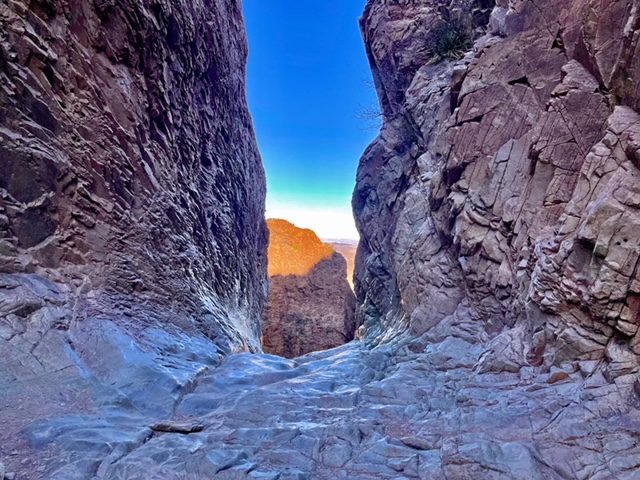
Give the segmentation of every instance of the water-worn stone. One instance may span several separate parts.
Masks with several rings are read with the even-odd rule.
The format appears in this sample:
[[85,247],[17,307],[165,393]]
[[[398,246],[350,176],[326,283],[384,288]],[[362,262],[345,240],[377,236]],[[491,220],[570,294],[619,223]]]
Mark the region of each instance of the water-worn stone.
[[[102,472],[97,465],[110,454],[116,459],[151,435],[150,423],[171,418],[175,403],[194,386],[196,378],[231,351],[260,350],[260,315],[266,295],[266,231],[264,217],[265,178],[246,105],[244,72],[247,50],[239,1],[103,1],[57,0],[0,2],[0,390],[0,453],[19,452],[2,460],[20,478],[46,478],[49,470],[62,468],[54,450],[47,452],[38,447],[82,424],[86,429],[70,449],[81,465],[65,478],[89,478]],[[107,420],[82,423],[85,416],[100,409]],[[51,418],[51,430],[35,433],[35,422]],[[120,429],[111,425],[134,419],[137,426]]]
[[[0,157],[5,175],[0,178],[0,447],[4,466],[27,479],[457,479],[637,479],[640,468],[638,236],[640,123],[638,112],[638,3],[632,0],[496,0],[445,0],[370,0],[361,23],[385,119],[380,136],[367,151],[359,168],[353,204],[363,239],[357,258],[356,288],[366,341],[292,359],[235,350],[259,350],[257,334],[264,273],[263,179],[243,98],[244,39],[238,1],[155,2],[102,1],[12,2],[0,4]],[[439,39],[450,21],[469,30],[448,55]]]
[[[368,349],[356,343],[290,360],[273,356],[242,353],[227,356],[220,365],[200,377],[197,386],[177,404],[176,413],[185,425],[201,424],[202,431],[149,434],[138,417],[84,417],[71,419],[65,425],[46,420],[34,428],[31,435],[42,438],[39,449],[57,447],[58,460],[49,465],[46,478],[82,479],[88,462],[99,472],[97,478],[120,479],[200,478],[443,479],[476,477],[493,479],[634,478],[640,465],[640,415],[629,399],[634,387],[630,384],[612,385],[589,378],[578,381],[547,383],[547,373],[530,371],[477,373],[473,366],[483,354],[482,342],[458,342],[455,351],[446,339],[420,353],[402,352],[394,344]],[[468,364],[434,370],[444,352],[468,358]],[[617,412],[604,421],[602,413],[614,408]]]

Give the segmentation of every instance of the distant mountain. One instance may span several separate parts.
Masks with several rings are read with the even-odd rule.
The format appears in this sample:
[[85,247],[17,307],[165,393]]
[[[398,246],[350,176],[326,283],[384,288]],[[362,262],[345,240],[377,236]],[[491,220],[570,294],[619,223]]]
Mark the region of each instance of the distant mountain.
[[[285,220],[271,219],[266,222],[270,230],[269,263],[270,289],[267,306],[263,315],[263,347],[266,352],[289,357],[299,356],[313,351],[336,347],[353,339],[355,330],[355,296],[347,281],[347,260],[330,245],[322,242],[312,230],[299,228]],[[345,249],[348,245],[338,244],[338,248]],[[348,250],[351,260],[354,255]]]
[[285,220],[279,219],[268,219],[267,224],[270,234],[268,253],[269,262],[268,273],[269,277],[277,275],[304,275],[310,272],[312,268],[322,260],[331,257],[334,252],[333,247],[322,242],[313,230],[300,228]]
[[347,280],[353,289],[353,281],[355,265],[355,259],[358,243],[357,241],[343,240],[345,241],[335,241],[330,243],[334,250],[341,254],[345,259],[347,263]]

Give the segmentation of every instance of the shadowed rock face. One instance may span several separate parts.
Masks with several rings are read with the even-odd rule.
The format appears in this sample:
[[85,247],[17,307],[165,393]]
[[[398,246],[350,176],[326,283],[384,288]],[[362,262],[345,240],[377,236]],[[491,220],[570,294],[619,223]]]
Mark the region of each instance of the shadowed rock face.
[[[29,434],[39,420],[69,413],[87,413],[106,408],[102,449],[113,440],[142,441],[146,435],[111,429],[115,418],[150,415],[170,418],[175,404],[201,372],[216,364],[224,352],[260,349],[260,317],[266,293],[266,230],[263,217],[265,188],[264,175],[244,97],[244,71],[247,52],[239,1],[96,1],[62,0],[1,3],[0,8],[0,354],[1,455],[8,471],[18,469],[18,478],[46,477],[61,467],[57,478],[91,478],[99,468],[91,453],[60,455],[49,439]],[[79,421],[68,420],[68,432],[83,428]],[[101,438],[94,430],[87,438]],[[7,456],[14,449],[20,456]]]
[[269,260],[270,287],[268,301],[263,317],[263,345],[265,352],[288,357],[296,357],[314,351],[336,347],[353,340],[355,330],[355,297],[347,281],[347,263],[343,257],[321,241],[313,231],[299,228],[285,220],[269,219],[267,223],[270,231]]
[[[376,341],[409,328],[417,337],[464,310],[469,319],[481,323],[490,338],[521,324],[529,346],[518,361],[524,365],[604,358],[612,345],[624,344],[631,358],[640,352],[637,334],[640,317],[638,278],[640,212],[638,208],[638,136],[640,132],[636,90],[638,10],[626,1],[602,2],[596,0],[499,2],[489,17],[484,13],[491,2],[466,2],[466,9],[457,1],[416,1],[401,5],[380,0],[369,2],[362,24],[386,119],[380,135],[361,160],[353,204],[363,239],[358,256],[356,291],[371,340]],[[429,32],[416,25],[438,25],[455,12],[477,26],[474,50],[458,62],[428,57]]]
[[[244,70],[246,48],[239,5],[234,2],[163,2],[111,1],[89,2],[69,0],[56,2],[16,2],[0,7],[3,37],[0,45],[3,85],[0,95],[0,157],[2,200],[0,204],[0,268],[7,273],[35,273],[88,292],[96,302],[113,303],[107,296],[138,297],[174,318],[182,313],[213,317],[210,321],[188,320],[196,330],[221,330],[236,347],[242,344],[257,348],[259,314],[263,302],[266,235],[263,218],[264,176],[244,98]],[[219,324],[231,316],[236,317],[224,328]]]

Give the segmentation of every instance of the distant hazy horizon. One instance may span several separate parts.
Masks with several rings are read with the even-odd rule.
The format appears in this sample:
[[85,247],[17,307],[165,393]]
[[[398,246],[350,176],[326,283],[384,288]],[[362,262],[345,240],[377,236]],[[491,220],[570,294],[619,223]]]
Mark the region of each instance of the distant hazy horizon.
[[289,221],[298,227],[311,229],[324,241],[337,241],[358,242],[359,236],[351,212],[343,208],[337,207],[328,207],[320,205],[316,206],[312,205],[304,205],[298,206],[293,203],[286,203],[280,204],[273,201],[268,197],[267,201],[266,218],[284,219]]
[[375,107],[377,103],[358,23],[365,1],[326,0],[322,2],[307,0],[243,0],[249,41],[248,96],[257,136],[267,175],[267,217],[284,218],[301,227],[311,228],[323,239],[357,240],[358,236],[351,210],[351,199],[357,165],[361,154],[378,132],[357,114]]

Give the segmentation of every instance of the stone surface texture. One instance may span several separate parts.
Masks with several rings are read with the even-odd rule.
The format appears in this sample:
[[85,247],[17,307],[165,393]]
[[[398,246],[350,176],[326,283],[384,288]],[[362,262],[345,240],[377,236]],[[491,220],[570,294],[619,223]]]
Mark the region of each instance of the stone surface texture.
[[[7,273],[40,274],[68,285],[77,292],[91,292],[96,304],[108,296],[139,296],[144,301],[199,330],[218,329],[235,344],[257,347],[259,313],[264,299],[264,267],[266,263],[266,229],[263,221],[265,184],[264,175],[244,97],[244,68],[247,52],[239,3],[229,2],[45,1],[3,3],[0,8],[2,84],[0,96],[2,191],[0,268]],[[212,320],[201,324],[176,312],[210,315]],[[228,326],[220,322],[234,316]]]
[[[216,479],[633,480],[640,478],[640,391],[639,366],[640,146],[640,5],[638,0],[470,0],[369,0],[361,24],[385,120],[378,139],[368,148],[360,164],[353,204],[362,241],[357,255],[355,281],[361,341],[291,359],[259,353],[258,318],[264,295],[266,233],[262,219],[263,178],[243,97],[244,37],[238,1],[11,1],[0,3],[1,273],[0,310],[0,469],[17,479],[184,480]],[[463,28],[463,41],[452,42],[447,27]]]
[[[638,2],[583,0],[564,2],[549,0],[501,1],[491,10],[491,1],[399,1],[370,1],[361,22],[385,118],[381,133],[361,159],[353,202],[362,241],[358,255],[356,291],[360,305],[359,316],[367,324],[369,338],[373,343],[408,329],[419,336],[460,312],[483,325],[490,338],[523,326],[530,344],[522,365],[604,358],[612,345],[618,345],[632,357],[640,353],[640,321],[639,286],[640,230],[638,148],[640,118],[637,114],[640,22]],[[430,57],[428,29],[454,13],[476,27],[474,48],[458,62]]]
[[270,237],[268,253],[269,269],[269,295],[263,318],[263,347],[265,352],[290,358],[316,351],[336,347],[353,340],[355,331],[355,297],[347,281],[347,263],[344,257],[333,250],[331,246],[322,242],[313,231],[299,228],[284,220],[270,219],[267,221]]
[[[586,393],[595,377],[614,395],[603,403],[618,406],[592,409],[587,396],[562,402],[550,424],[539,424],[534,413],[527,443],[542,464],[555,465],[554,454],[546,451],[548,427],[554,425],[556,441],[579,450],[595,439],[602,443],[579,461],[550,472],[529,473],[530,478],[637,478],[638,474],[638,440],[630,440],[624,462],[611,470],[612,463],[598,458],[613,431],[637,435],[640,304],[640,163],[638,158],[640,131],[638,72],[640,65],[640,5],[637,1],[557,0],[496,1],[417,0],[413,1],[369,0],[361,24],[384,118],[382,130],[361,159],[352,203],[362,239],[357,256],[355,289],[358,301],[358,321],[364,323],[366,343],[407,342],[413,352],[428,352],[441,342],[450,343],[445,362],[465,362],[455,343],[462,341],[481,346],[468,380],[479,385],[495,374],[518,373],[512,385],[495,384],[505,405],[516,405],[523,386],[533,400],[538,389],[546,390],[537,376],[546,371],[547,383]],[[475,41],[469,52],[458,60],[433,56],[430,35],[452,18],[463,19]],[[519,478],[515,467],[494,470],[479,459],[461,463],[457,474],[446,478]],[[455,442],[457,451],[486,451],[471,418],[461,414],[461,428],[467,435]],[[583,432],[572,427],[574,405],[589,413]],[[491,401],[479,391],[466,398],[471,404],[484,403],[484,412],[492,410]],[[510,439],[494,431],[490,435],[504,447]]]
[[[23,428],[44,417],[102,411],[106,420],[131,412],[170,415],[174,404],[190,387],[199,374],[217,363],[223,353],[260,350],[260,316],[266,296],[266,258],[267,234],[264,219],[265,178],[246,104],[244,73],[247,49],[239,0],[169,1],[114,0],[0,1],[0,358],[0,462],[19,479],[46,477],[56,466],[57,453],[26,441]],[[96,466],[87,459],[79,478],[93,478]],[[142,431],[130,434],[130,441],[140,438]]]

